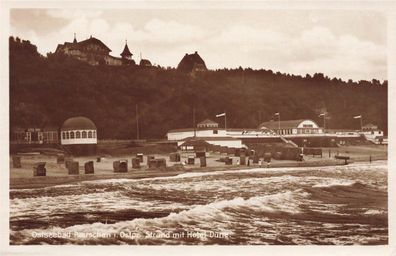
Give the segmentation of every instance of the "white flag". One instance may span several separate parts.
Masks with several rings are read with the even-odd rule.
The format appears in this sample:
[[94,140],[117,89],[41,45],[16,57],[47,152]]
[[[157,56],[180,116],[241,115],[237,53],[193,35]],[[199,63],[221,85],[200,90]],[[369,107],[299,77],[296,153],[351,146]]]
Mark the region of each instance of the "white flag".
[[226,115],[226,113],[220,113],[222,114],[217,114],[216,117],[221,117]]
[[322,113],[318,116],[320,117],[325,115],[326,114]]
[[356,119],[363,117],[360,115],[356,116],[352,117]]
[[279,112],[278,112],[273,115],[279,115]]

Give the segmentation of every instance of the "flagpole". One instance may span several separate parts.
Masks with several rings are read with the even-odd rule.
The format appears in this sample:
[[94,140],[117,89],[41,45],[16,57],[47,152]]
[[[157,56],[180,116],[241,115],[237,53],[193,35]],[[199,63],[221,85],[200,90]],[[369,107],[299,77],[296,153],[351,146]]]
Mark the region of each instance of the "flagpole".
[[227,128],[226,114],[226,112],[223,113],[225,113],[224,118],[225,116],[225,132]]
[[362,116],[361,114],[360,120],[361,128],[361,132],[362,130]]
[[278,112],[278,132],[280,135],[280,112]]
[[136,115],[136,137],[138,141],[139,139],[139,122],[138,109],[138,105],[137,103],[135,107]]
[[326,122],[325,113],[323,115],[324,122],[323,120],[324,126],[324,130],[323,128],[324,131],[323,132],[325,133],[326,126]]
[[194,137],[196,137],[196,125],[195,122],[196,124],[195,117],[195,106],[193,106],[193,123],[194,133]]

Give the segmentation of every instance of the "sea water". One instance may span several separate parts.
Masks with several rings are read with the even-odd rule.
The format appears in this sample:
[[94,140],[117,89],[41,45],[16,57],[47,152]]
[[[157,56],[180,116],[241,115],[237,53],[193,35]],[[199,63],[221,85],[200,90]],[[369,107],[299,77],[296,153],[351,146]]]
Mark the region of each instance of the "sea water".
[[34,189],[15,189],[10,191],[10,244],[129,244],[156,245],[167,244],[172,245],[183,244],[204,245],[208,244],[269,245],[289,244],[294,245],[321,244],[319,245],[388,244],[387,162],[374,162],[370,164],[360,163],[343,166],[300,168],[265,168],[197,173],[187,173],[172,177],[162,177],[137,180],[127,179],[118,179],[91,181]]

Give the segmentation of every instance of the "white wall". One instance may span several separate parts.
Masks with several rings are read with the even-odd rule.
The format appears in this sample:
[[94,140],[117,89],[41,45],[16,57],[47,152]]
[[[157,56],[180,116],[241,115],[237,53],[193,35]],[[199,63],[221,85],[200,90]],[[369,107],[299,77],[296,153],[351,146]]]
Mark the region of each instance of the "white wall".
[[378,136],[383,136],[383,132],[378,130],[374,130],[376,131],[365,131],[361,133],[364,134],[367,139],[373,140]]
[[245,147],[242,143],[242,141],[240,140],[216,140],[210,141],[212,140],[206,140],[206,142],[207,142],[214,145],[223,146],[231,147],[236,148],[240,148]]
[[[167,135],[167,139],[170,140],[174,141],[177,140],[182,140],[189,137],[193,137],[194,135],[194,130],[188,130],[190,131],[172,132],[168,132]],[[225,131],[224,129],[220,130],[214,129],[218,131],[217,135],[212,132],[215,131],[211,129],[209,130],[196,130],[196,136],[199,137],[222,137],[227,136]]]
[[76,138],[72,139],[61,139],[61,144],[64,145],[81,144],[97,144],[97,139],[95,138],[81,138],[77,139]]
[[[225,146],[229,147],[238,148],[246,147],[242,142],[241,140],[215,140],[205,139],[205,141],[209,143],[209,144],[221,146]],[[179,146],[184,143],[184,141],[180,141],[176,144]],[[192,147],[191,148],[192,150]]]
[[63,132],[71,132],[69,131],[61,131],[60,136],[61,140],[61,144],[64,145],[83,144],[97,144],[97,135],[95,130],[74,130],[72,131],[75,133],[78,131],[79,131],[82,136],[82,132],[85,131],[88,133],[90,131],[93,133],[95,131],[95,137],[93,138],[75,138],[71,139],[69,136],[69,139],[64,139],[63,136]]

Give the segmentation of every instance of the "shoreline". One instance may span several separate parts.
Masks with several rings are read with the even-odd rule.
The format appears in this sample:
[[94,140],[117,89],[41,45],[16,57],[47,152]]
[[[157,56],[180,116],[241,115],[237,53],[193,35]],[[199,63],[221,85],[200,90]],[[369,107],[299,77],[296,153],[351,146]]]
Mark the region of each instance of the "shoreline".
[[[176,166],[167,167],[166,169],[150,169],[130,170],[126,173],[93,174],[86,174],[62,176],[51,176],[22,178],[10,178],[9,189],[29,189],[42,188],[60,185],[71,184],[84,181],[89,181],[111,179],[138,179],[162,177],[169,177],[176,176],[180,174],[198,172],[226,171],[231,170],[238,170],[262,168],[264,169],[285,168],[296,167],[294,168],[313,167],[340,166],[345,165],[343,160],[327,159],[327,160],[307,162],[279,163],[272,163],[268,166],[250,165],[251,166],[231,165],[232,166],[227,165],[214,167],[198,167],[188,168]],[[366,160],[353,160],[348,163],[365,162],[370,163]],[[371,162],[388,160],[387,158],[381,159],[377,158]]]

